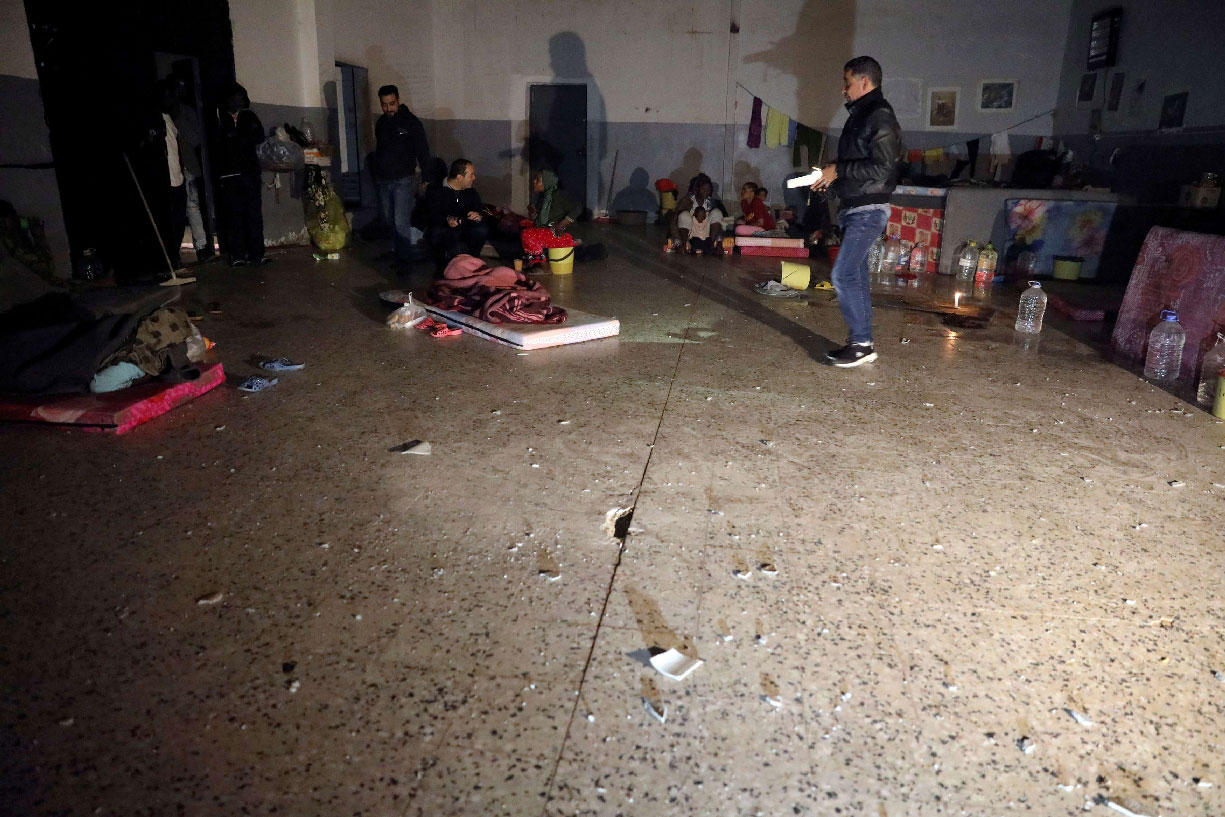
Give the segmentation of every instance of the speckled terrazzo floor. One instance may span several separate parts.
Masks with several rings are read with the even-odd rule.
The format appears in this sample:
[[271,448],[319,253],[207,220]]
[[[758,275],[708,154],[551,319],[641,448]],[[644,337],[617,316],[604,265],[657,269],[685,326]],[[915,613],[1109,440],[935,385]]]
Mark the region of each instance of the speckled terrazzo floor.
[[[467,336],[444,340],[386,330],[377,292],[401,284],[362,248],[326,265],[295,249],[265,270],[204,269],[191,301],[224,303],[204,324],[232,383],[122,438],[53,428],[1,427],[4,515],[1,524],[0,812],[17,815],[900,815],[1115,814],[1098,797],[1143,815],[1223,815],[1225,704],[1222,576],[1225,426],[1050,326],[1037,343],[1015,339],[1008,316],[953,337],[930,313],[878,309],[879,362],[846,372],[813,360],[844,333],[835,305],[761,299],[747,288],[777,263],[665,257],[651,232],[589,229],[614,255],[567,278],[543,277],[559,303],[621,318],[621,338],[525,354]],[[232,388],[260,354],[301,358],[308,366],[265,393],[246,397]],[[706,660],[686,681],[669,681],[646,665],[648,649],[680,645]],[[603,527],[609,508],[635,507],[623,553]],[[411,438],[433,443],[429,458],[387,452]],[[662,725],[643,710],[644,696],[668,711]]]

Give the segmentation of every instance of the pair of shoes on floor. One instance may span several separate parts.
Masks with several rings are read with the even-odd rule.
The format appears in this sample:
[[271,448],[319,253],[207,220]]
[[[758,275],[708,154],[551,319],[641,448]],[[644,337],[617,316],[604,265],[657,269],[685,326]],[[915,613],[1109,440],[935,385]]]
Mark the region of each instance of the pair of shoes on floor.
[[835,367],[848,368],[875,361],[878,357],[873,345],[869,344],[848,344],[840,348],[832,350],[826,352],[826,357]]
[[230,263],[232,267],[241,267],[250,264],[266,265],[274,262],[271,257],[265,255],[253,261],[243,257],[239,257],[232,259]]

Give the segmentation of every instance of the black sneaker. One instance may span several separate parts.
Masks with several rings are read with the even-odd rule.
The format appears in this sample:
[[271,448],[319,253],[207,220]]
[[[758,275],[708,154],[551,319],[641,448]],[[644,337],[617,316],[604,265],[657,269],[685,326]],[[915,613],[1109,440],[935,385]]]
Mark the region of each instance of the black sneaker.
[[843,347],[827,352],[826,356],[834,366],[842,368],[854,367],[865,363],[869,363],[877,359],[877,355],[872,344],[849,344]]

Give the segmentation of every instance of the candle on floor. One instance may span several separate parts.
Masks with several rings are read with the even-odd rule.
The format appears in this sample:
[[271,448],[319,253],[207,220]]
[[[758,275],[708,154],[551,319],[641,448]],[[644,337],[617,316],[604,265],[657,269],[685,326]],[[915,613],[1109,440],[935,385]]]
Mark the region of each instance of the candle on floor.
[[959,292],[955,292],[954,297],[954,308],[959,310],[959,301],[962,294]]

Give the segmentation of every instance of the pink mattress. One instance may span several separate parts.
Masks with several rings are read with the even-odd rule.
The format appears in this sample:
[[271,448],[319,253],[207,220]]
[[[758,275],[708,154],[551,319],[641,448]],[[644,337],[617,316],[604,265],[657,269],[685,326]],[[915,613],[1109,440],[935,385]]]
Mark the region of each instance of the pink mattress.
[[804,248],[804,240],[799,238],[759,237],[749,236],[737,236],[735,239],[735,245],[742,247],[771,247]]
[[77,394],[30,398],[9,396],[0,397],[0,421],[33,422],[77,426],[87,430],[107,431],[121,434],[215,388],[225,381],[224,368],[219,362],[201,365],[201,375],[197,380],[176,384],[152,382],[105,394]]
[[809,250],[802,246],[796,247],[752,246],[745,246],[740,248],[740,254],[746,256],[784,257],[805,258],[809,257]]

